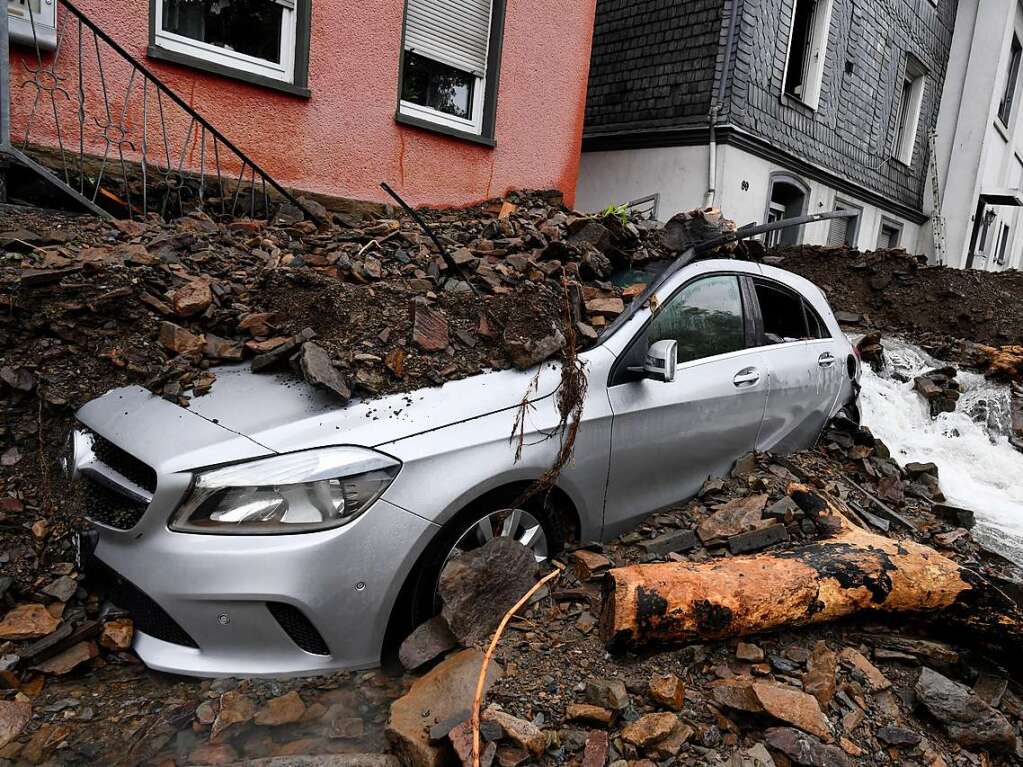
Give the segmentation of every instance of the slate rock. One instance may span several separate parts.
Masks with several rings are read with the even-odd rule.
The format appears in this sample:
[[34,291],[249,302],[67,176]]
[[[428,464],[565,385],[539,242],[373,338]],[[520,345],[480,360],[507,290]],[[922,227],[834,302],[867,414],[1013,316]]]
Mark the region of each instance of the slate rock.
[[817,739],[793,728],[778,727],[765,730],[765,741],[770,749],[780,752],[794,763],[806,767],[852,767],[853,763],[840,747],[822,743]]
[[18,606],[8,612],[0,623],[0,640],[13,640],[36,639],[43,637],[55,631],[60,623],[60,619],[53,616],[43,605],[31,603]]
[[697,532],[701,540],[705,543],[716,539],[725,538],[742,533],[754,528],[760,519],[768,498],[767,494],[760,494],[732,500],[726,503],[698,526]]
[[412,341],[422,350],[428,352],[443,351],[449,344],[449,332],[447,319],[442,311],[434,309],[420,299],[413,302],[412,307],[413,320]]
[[532,551],[509,537],[497,536],[478,548],[462,554],[451,560],[440,575],[438,591],[444,606],[442,613],[452,633],[463,644],[468,646],[489,638],[505,614],[536,582],[537,564]]
[[878,729],[875,734],[878,740],[892,746],[901,747],[913,747],[920,743],[921,739],[920,734],[904,728],[887,726]]
[[270,726],[279,726],[299,722],[306,710],[306,706],[298,692],[293,690],[287,694],[268,700],[261,709],[255,712],[254,721],[257,725]]
[[787,540],[789,537],[787,527],[781,523],[775,523],[731,536],[727,541],[730,552],[735,555],[757,551]]
[[[446,762],[447,752],[443,746],[430,742],[430,731],[433,726],[464,709],[473,699],[484,653],[474,649],[466,649],[446,659],[414,682],[406,694],[391,704],[386,734],[397,756],[409,767],[440,767]],[[498,666],[492,662],[488,667],[483,693],[503,674]]]
[[415,671],[458,645],[458,641],[449,628],[444,618],[438,615],[433,617],[416,628],[402,643],[399,649],[399,659],[405,669],[409,671]]
[[30,720],[32,715],[32,705],[28,701],[12,700],[0,701],[0,749],[18,737]]
[[540,729],[530,722],[514,716],[494,706],[489,706],[481,715],[481,720],[499,725],[504,732],[505,736],[521,748],[529,752],[535,757],[542,755],[546,747],[546,737]]
[[699,545],[699,539],[693,530],[680,530],[662,534],[652,539],[639,542],[638,546],[651,556],[661,556],[675,552],[679,553],[688,551]]
[[649,681],[649,689],[650,697],[660,705],[675,711],[681,710],[685,699],[685,685],[674,673],[665,675],[656,675]]
[[598,730],[594,730],[588,734],[582,760],[582,767],[605,767],[609,751],[609,738],[606,732]]
[[625,683],[618,679],[589,679],[585,685],[585,697],[590,704],[615,711],[621,711],[629,705],[629,697]]
[[665,712],[644,715],[624,728],[620,735],[623,741],[640,749],[666,738],[678,722],[676,714]]
[[351,392],[341,373],[335,368],[327,352],[317,344],[312,342],[306,342],[302,347],[299,357],[299,365],[305,379],[311,384],[325,388],[335,393],[341,400],[346,402],[351,396]]
[[1007,719],[972,690],[924,666],[914,688],[917,699],[931,714],[943,724],[952,738],[962,746],[1008,751],[1015,749],[1015,734],[1012,726]]

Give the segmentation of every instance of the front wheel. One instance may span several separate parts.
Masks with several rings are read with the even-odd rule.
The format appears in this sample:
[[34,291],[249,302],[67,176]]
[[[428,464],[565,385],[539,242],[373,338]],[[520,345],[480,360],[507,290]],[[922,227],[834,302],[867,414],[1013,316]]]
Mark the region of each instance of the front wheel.
[[441,611],[442,605],[438,592],[439,576],[447,563],[456,557],[480,547],[496,537],[505,537],[513,539],[532,551],[538,564],[561,552],[565,541],[565,535],[559,516],[550,504],[540,499],[535,499],[517,508],[494,508],[494,503],[472,507],[452,521],[431,545],[418,566],[412,598],[412,610],[413,628]]

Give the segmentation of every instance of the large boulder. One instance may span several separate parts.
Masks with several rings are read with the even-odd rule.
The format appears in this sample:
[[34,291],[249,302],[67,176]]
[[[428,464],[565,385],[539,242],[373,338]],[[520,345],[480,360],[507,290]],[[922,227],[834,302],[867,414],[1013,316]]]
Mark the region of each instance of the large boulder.
[[513,539],[499,536],[492,539],[482,546],[456,557],[445,566],[439,581],[439,593],[444,605],[442,614],[453,634],[466,646],[488,639],[505,614],[536,583],[537,565],[533,552]]

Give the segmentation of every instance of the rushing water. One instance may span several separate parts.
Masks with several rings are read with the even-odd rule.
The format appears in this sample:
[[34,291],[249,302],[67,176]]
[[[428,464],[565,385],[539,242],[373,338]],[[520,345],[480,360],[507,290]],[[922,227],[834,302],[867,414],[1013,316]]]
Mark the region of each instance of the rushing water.
[[974,373],[960,372],[957,377],[963,391],[955,413],[945,413],[932,420],[927,403],[913,389],[913,376],[943,365],[915,346],[885,338],[884,342],[888,368],[879,377],[864,365],[861,407],[863,424],[884,441],[901,465],[909,461],[934,462],[939,468],[939,482],[949,503],[973,510],[977,518],[976,536],[984,545],[1023,566],[1023,455],[1009,443],[1009,393],[1006,386],[993,383]]

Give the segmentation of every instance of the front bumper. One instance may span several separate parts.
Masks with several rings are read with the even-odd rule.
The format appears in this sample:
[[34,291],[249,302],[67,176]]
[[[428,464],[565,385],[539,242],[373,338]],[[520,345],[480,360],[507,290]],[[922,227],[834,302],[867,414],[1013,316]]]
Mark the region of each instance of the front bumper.
[[403,581],[431,534],[430,522],[380,499],[368,511],[348,526],[330,531],[276,536],[199,535],[171,532],[163,525],[125,532],[100,527],[93,557],[115,582],[114,602],[118,595],[132,604],[121,605],[137,615],[136,654],[153,669],[198,676],[291,676],[378,665],[389,615]]

